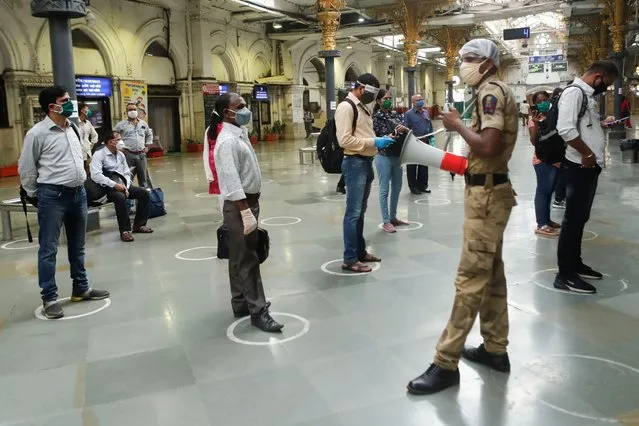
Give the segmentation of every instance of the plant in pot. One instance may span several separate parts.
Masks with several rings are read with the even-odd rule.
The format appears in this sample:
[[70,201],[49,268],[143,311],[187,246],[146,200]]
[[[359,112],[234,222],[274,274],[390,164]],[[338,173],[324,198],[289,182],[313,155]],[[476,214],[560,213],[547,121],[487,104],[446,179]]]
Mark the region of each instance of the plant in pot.
[[274,132],[272,128],[268,126],[264,126],[263,129],[263,140],[269,142],[273,142],[278,140],[278,135]]
[[283,139],[286,126],[285,124],[278,120],[274,122],[273,129],[273,133],[277,134],[279,139]]
[[204,147],[205,146],[201,143],[195,140],[189,139],[187,139],[187,152],[202,152]]
[[249,139],[252,145],[253,144],[257,144],[258,142],[258,138],[257,134],[255,130],[253,130],[249,135]]

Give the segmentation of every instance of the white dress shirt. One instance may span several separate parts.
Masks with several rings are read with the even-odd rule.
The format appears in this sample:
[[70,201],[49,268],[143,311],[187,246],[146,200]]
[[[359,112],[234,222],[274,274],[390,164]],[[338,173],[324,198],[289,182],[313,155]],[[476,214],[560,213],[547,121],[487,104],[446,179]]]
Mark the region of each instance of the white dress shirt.
[[80,134],[81,138],[82,146],[85,156],[85,160],[91,157],[91,149],[98,141],[98,135],[96,131],[91,122],[87,119],[83,120],[85,121],[80,121],[78,126],[80,130]]
[[60,127],[47,116],[41,121],[35,124],[25,135],[22,152],[20,157],[18,170],[21,183],[29,196],[36,196],[37,184],[45,184],[60,185],[70,187],[77,187],[83,185],[86,178],[86,173],[84,169],[84,155],[80,141],[69,120],[66,121],[66,125],[64,129]]
[[[580,120],[578,117],[583,101],[583,92],[577,87],[569,87],[562,92],[558,105],[559,109],[557,125],[558,134],[566,141],[570,141],[580,136],[583,141],[590,149],[594,153],[598,165],[604,167],[605,137],[604,132],[600,122],[599,107],[593,95],[594,89],[579,78],[576,77],[573,84],[581,87],[586,94],[587,98],[588,106],[584,116]],[[566,159],[574,163],[581,164],[582,158],[581,154],[568,144],[566,152]]]
[[249,141],[247,129],[225,122],[221,131],[218,136],[214,152],[216,169],[219,181],[220,191],[225,200],[238,201],[246,198],[246,194],[258,194],[261,189],[261,173],[256,154]]
[[131,184],[131,172],[126,160],[126,156],[121,151],[117,151],[114,155],[107,147],[103,147],[95,152],[90,165],[91,178],[95,183],[112,188],[118,183],[104,176],[104,171],[111,172],[116,172],[126,179],[126,187],[129,188]]
[[214,182],[214,176],[210,166],[209,159],[209,152],[208,133],[209,127],[207,127],[204,133],[203,146],[204,144],[203,153],[203,160],[205,175],[208,182]]
[[120,133],[125,144],[126,149],[137,152],[144,150],[146,146],[153,144],[153,134],[147,123],[143,120],[138,119],[136,123],[130,120],[124,120],[115,125],[114,131]]

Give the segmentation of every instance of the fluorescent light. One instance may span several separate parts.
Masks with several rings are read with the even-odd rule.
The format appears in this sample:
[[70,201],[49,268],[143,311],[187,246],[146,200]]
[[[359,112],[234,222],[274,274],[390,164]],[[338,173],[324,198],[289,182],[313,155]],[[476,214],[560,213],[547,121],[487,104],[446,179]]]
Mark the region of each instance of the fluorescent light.
[[386,58],[391,58],[391,55],[390,54],[386,54]]
[[358,23],[359,21],[360,23],[365,21],[365,20],[364,18],[360,16],[358,19]]
[[272,27],[275,29],[281,29],[282,27],[283,26],[279,23],[276,22],[272,24]]
[[352,49],[352,45],[349,43],[346,47],[346,49]]
[[421,51],[425,53],[434,53],[441,52],[441,47],[430,47],[432,48],[428,48],[418,49]]
[[234,2],[239,4],[245,6],[249,7],[255,10],[276,15],[282,15],[281,13],[276,11],[265,8],[247,1],[241,0],[233,0]]

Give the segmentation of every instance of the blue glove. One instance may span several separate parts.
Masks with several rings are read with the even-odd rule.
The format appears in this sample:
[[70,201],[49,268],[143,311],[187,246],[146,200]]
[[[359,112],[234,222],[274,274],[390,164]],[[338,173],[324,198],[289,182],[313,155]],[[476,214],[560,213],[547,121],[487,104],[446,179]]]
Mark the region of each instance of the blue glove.
[[434,137],[432,136],[428,138],[428,141],[429,145],[434,146],[432,147],[436,146],[436,141]]
[[375,145],[377,149],[384,149],[386,148],[395,142],[395,140],[389,137],[383,136],[385,137],[377,137],[374,139]]

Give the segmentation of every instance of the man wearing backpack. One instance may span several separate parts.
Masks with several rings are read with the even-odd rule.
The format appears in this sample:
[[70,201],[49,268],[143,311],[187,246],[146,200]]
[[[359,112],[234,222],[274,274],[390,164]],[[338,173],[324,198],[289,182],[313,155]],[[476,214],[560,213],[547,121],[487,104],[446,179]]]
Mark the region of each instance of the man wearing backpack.
[[344,157],[342,163],[342,170],[347,188],[346,201],[346,209],[343,223],[344,259],[342,266],[343,270],[360,273],[365,272],[371,272],[371,268],[364,263],[379,262],[381,259],[367,252],[366,245],[363,235],[364,217],[374,175],[372,164],[378,149],[388,148],[395,140],[389,137],[375,137],[372,116],[372,108],[379,90],[380,84],[376,77],[369,73],[359,76],[354,88],[338,106],[335,113],[336,136],[340,147],[344,148]]
[[56,259],[61,228],[64,223],[66,233],[68,257],[72,282],[71,302],[104,299],[110,296],[108,291],[92,289],[89,285],[85,265],[85,239],[87,220],[87,200],[84,184],[86,177],[83,160],[83,151],[77,127],[67,119],[74,114],[74,105],[65,87],[53,86],[42,90],[39,95],[39,104],[47,116],[28,131],[24,139],[23,148],[19,161],[19,172],[21,184],[30,200],[38,209],[38,221],[39,225],[38,278],[43,304],[42,314],[49,319],[59,319],[65,315],[58,300],[58,289],[56,283]]
[[[596,293],[596,288],[582,279],[602,279],[602,274],[583,263],[581,256],[581,246],[584,228],[589,219],[598,181],[604,162],[605,137],[602,126],[615,119],[609,116],[604,122],[600,123],[599,109],[595,97],[606,91],[607,87],[613,84],[620,71],[612,62],[599,61],[593,63],[581,78],[576,78],[572,86],[567,87],[562,93],[558,103],[557,132],[567,144],[565,159],[566,201],[566,209],[559,238],[557,255],[559,271],[553,285],[558,289],[590,294]],[[580,119],[584,96],[588,103],[585,113]]]

